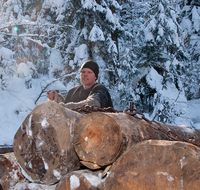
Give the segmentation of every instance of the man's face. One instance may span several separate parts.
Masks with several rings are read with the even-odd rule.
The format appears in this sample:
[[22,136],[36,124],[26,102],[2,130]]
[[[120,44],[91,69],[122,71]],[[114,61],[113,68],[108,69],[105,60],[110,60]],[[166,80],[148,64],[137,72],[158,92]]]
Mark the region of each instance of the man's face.
[[94,73],[91,69],[87,68],[83,68],[80,73],[80,78],[82,83],[85,88],[89,88],[94,85],[96,81],[96,77]]

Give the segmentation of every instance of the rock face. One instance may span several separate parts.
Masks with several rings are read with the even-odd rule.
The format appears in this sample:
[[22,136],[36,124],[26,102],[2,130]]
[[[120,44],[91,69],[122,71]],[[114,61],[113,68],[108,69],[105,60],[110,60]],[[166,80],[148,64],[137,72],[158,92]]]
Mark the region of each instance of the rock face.
[[74,190],[72,189],[81,190],[87,190],[91,189],[98,190],[103,190],[104,188],[104,180],[101,179],[101,177],[102,171],[101,171],[81,170],[80,171],[76,171],[69,173],[64,177],[63,177],[57,185],[56,188],[56,190]]
[[69,172],[79,169],[80,163],[78,158],[74,150],[72,140],[74,133],[74,124],[83,116],[78,113],[65,108],[57,103],[50,101],[48,101],[35,107],[26,118],[16,133],[14,138],[13,149],[17,160],[23,170],[23,173],[27,179],[33,182],[43,183],[48,184],[53,184],[60,180],[60,178]]
[[24,179],[24,178],[18,165],[15,157],[14,153],[7,153],[3,155],[0,155],[0,189],[3,190],[14,189],[14,186],[19,182],[23,181]]
[[168,190],[187,189],[198,190],[200,187],[200,148],[185,142],[166,141],[162,140],[150,140],[139,143],[128,150],[123,154],[111,168],[110,173],[105,182],[105,190],[120,190],[122,189],[131,190],[135,189],[140,190]]

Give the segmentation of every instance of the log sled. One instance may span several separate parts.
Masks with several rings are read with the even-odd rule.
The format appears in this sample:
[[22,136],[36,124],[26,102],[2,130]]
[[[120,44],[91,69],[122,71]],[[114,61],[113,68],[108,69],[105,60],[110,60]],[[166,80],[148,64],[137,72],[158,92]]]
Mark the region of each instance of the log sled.
[[[149,122],[147,119],[136,117],[126,113],[91,111],[89,113],[67,109],[60,105],[52,101],[48,101],[36,106],[28,115],[16,133],[14,138],[13,145],[14,154],[24,176],[29,182],[47,185],[52,185],[58,182],[57,189],[69,189],[73,186],[77,186],[77,189],[88,189],[95,188],[94,185],[88,182],[85,177],[89,175],[103,178],[97,189],[155,189],[159,189],[162,185],[162,189],[181,189],[181,185],[190,188],[196,189],[199,187],[200,175],[199,171],[200,163],[200,150],[198,142],[200,135],[200,131],[184,126],[176,126],[153,122]],[[82,187],[72,183],[71,179],[75,179],[79,181]],[[194,180],[188,183],[188,179],[191,179],[190,174],[192,175]],[[163,178],[169,184],[164,186]],[[192,168],[188,167],[192,161]],[[82,172],[83,167],[88,168]]]

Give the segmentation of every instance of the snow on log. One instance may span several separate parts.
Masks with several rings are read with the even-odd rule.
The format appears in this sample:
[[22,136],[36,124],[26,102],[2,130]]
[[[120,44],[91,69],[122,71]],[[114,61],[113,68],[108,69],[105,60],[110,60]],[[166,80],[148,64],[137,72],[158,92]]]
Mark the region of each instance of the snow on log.
[[198,190],[200,186],[200,148],[189,143],[177,141],[153,140],[149,140],[137,144],[126,151],[113,165],[107,178],[105,182],[105,190],[119,190],[123,189],[130,190],[134,189],[141,190],[151,189],[158,190],[160,189],[165,190],[190,189],[194,190]]
[[78,171],[76,171],[68,173],[67,175],[63,177],[57,185],[56,188],[56,190],[74,190],[72,189],[81,190],[94,189],[99,190],[104,189],[104,178],[102,181],[101,177],[102,171],[81,170],[80,170]]
[[24,178],[18,165],[15,157],[14,153],[5,153],[7,154],[0,155],[0,189],[6,190],[7,189],[13,189],[16,183],[20,182],[24,180]]
[[[77,124],[75,129],[74,142],[74,146],[77,153],[80,159],[82,164],[91,169],[98,169],[113,163],[122,153],[133,145],[145,140],[152,139],[169,140],[168,135],[159,130],[155,130],[148,126],[151,124],[142,119],[136,118],[124,113],[109,113],[96,112],[88,114],[86,116],[81,118]],[[161,127],[166,130],[169,130],[188,139],[195,136],[198,137],[198,133],[192,129],[185,127],[178,127],[164,124],[160,124]],[[154,128],[159,128],[158,124],[153,123]]]
[[56,186],[56,184],[52,185],[47,185],[35,183],[31,183],[27,181],[23,182],[20,182],[15,185],[14,190],[55,190]]
[[47,184],[53,184],[57,182],[63,176],[69,172],[73,170],[79,169],[80,163],[78,158],[74,150],[73,146],[72,141],[74,130],[74,125],[83,115],[65,108],[59,104],[51,101],[46,102],[38,105],[31,111],[22,124],[15,135],[13,144],[13,148],[16,158],[22,169],[24,175],[29,181]]

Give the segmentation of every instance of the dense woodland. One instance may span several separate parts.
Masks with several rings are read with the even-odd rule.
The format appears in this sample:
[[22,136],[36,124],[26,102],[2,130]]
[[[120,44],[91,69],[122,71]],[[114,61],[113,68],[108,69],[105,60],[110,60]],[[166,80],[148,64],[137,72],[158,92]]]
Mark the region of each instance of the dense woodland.
[[[106,86],[110,91],[113,101],[115,109],[125,110],[129,106],[129,102],[133,101],[136,108],[141,112],[146,114],[151,118],[164,123],[168,123],[177,124],[186,122],[192,126],[196,122],[187,117],[187,101],[200,98],[200,0],[92,0],[0,0],[0,90],[6,90],[10,77],[15,75],[24,79],[26,89],[33,88],[33,79],[39,79],[45,75],[50,79],[57,79],[66,87],[66,91],[73,86],[80,84],[79,77],[79,70],[82,63],[89,59],[96,60],[100,67],[100,73],[98,81]],[[31,76],[27,77],[17,72],[17,67],[23,62],[31,72]],[[12,56],[7,58],[3,53],[4,47],[12,52]]]

